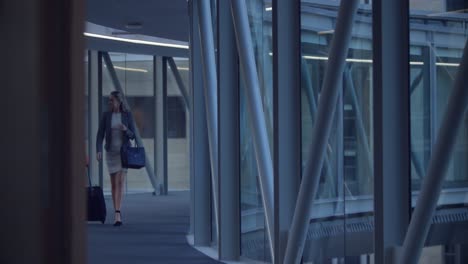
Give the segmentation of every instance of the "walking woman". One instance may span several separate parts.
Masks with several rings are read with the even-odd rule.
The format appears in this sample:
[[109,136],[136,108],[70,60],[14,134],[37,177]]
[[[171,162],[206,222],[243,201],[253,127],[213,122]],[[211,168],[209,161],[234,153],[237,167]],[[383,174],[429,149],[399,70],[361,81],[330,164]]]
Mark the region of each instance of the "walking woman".
[[121,211],[120,213],[123,189],[123,184],[127,169],[122,166],[121,155],[121,147],[130,144],[130,140],[135,138],[133,122],[133,118],[130,112],[125,109],[122,94],[118,91],[112,91],[109,97],[109,111],[104,113],[99,124],[99,127],[97,135],[96,148],[98,161],[102,161],[102,151],[104,137],[106,141],[104,148],[106,151],[106,161],[111,180],[113,205],[115,210],[115,221],[114,226],[119,226],[123,225]]

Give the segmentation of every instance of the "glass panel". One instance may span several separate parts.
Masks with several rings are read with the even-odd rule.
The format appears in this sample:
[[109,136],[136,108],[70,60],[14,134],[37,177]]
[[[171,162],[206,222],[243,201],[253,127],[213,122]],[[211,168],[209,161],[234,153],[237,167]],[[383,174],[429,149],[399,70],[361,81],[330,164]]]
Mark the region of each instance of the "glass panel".
[[[135,120],[136,126],[140,133],[146,153],[147,157],[154,157],[154,124],[155,120],[154,109],[155,109],[154,102],[153,69],[153,57],[145,55],[126,54],[118,53],[110,53],[111,60],[114,66],[119,81]],[[135,170],[129,168],[125,182],[125,192],[152,192],[153,190],[149,177],[145,169]],[[108,111],[107,104],[108,96],[115,88],[106,65],[103,62],[103,111]],[[103,161],[104,181],[104,190],[110,192],[110,179],[107,168],[107,164]],[[150,165],[154,167],[154,158],[148,158]],[[106,154],[104,150],[104,161]]]
[[[265,221],[260,188],[258,181],[258,173],[253,144],[252,133],[243,78],[241,75],[240,82],[240,139],[241,145],[240,149],[241,169],[241,249],[241,255],[251,259],[270,262],[271,259],[265,227]],[[271,1],[253,0],[251,1],[246,1],[249,20],[250,30],[252,35],[253,47],[260,85],[264,113],[270,145],[272,151],[272,114],[273,113],[272,102],[273,95],[272,90],[272,59],[271,54],[272,50],[271,37],[272,39],[271,22]]]
[[[344,74],[338,76],[342,81],[338,100],[333,119],[332,131],[328,140],[326,156],[323,164],[319,188],[313,207],[304,253],[304,262],[311,263],[371,263],[373,248],[373,181],[372,160],[373,154],[372,133],[372,7],[368,1],[363,1],[359,8],[352,31],[352,35]],[[316,118],[318,102],[328,65],[329,49],[333,37],[340,1],[307,1],[301,2],[301,33],[302,69],[301,73],[302,95],[302,162],[304,167],[308,159],[312,137],[312,130]]]
[[[181,92],[172,70],[168,64],[167,73],[167,105],[168,133],[168,186],[170,190],[189,190],[190,186],[189,173],[189,155],[190,151],[189,138],[189,113],[186,109],[185,100]],[[185,89],[188,89],[188,58],[173,58]]]
[[[452,90],[465,43],[467,39],[467,29],[468,15],[466,11],[466,1],[452,0],[411,0],[410,5],[410,72],[411,76],[410,93],[411,111],[410,115],[411,125],[411,153],[412,165],[411,172],[412,194],[412,205],[415,206],[422,182],[429,166],[430,157],[446,108],[448,100]],[[466,223],[466,204],[468,181],[468,117],[465,113],[464,122],[459,132],[449,166],[446,174],[442,192],[438,202],[438,206],[433,224],[429,235],[426,241],[427,246],[421,255],[420,264],[435,255],[441,263],[466,263],[468,259],[463,252],[468,242],[467,236],[458,236],[460,223]]]

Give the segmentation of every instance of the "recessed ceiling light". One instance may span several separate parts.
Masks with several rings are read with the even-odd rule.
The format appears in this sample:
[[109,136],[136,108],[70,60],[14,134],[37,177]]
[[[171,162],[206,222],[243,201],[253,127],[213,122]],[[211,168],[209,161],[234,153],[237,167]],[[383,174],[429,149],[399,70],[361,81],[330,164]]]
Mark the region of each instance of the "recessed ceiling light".
[[176,44],[159,42],[134,39],[122,38],[97,34],[87,32],[83,32],[85,36],[90,37],[104,39],[118,41],[131,43],[138,44],[150,45],[157,46],[169,47],[174,48],[189,49],[189,46],[187,45]]

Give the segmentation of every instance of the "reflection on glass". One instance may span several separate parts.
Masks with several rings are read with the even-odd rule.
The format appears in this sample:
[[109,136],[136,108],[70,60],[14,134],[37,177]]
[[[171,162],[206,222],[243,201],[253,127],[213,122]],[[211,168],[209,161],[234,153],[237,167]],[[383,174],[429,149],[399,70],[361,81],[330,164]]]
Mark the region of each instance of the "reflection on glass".
[[[265,229],[265,222],[260,187],[258,181],[258,173],[253,145],[250,122],[246,99],[244,83],[240,81],[240,140],[241,144],[240,151],[241,167],[240,171],[241,197],[241,255],[248,258],[257,260],[270,262],[271,258],[268,244],[268,240]],[[250,27],[250,31],[252,35],[253,46],[261,92],[264,113],[270,145],[272,151],[272,112],[273,114],[272,101],[273,96],[272,89],[272,58],[270,55],[272,51],[271,40],[272,36],[271,27],[271,12],[266,10],[272,3],[260,0],[254,0],[250,1],[246,1]]]
[[[334,113],[332,131],[328,140],[326,155],[323,164],[319,188],[313,207],[304,253],[304,263],[371,263],[373,250],[373,188],[374,180],[372,164],[373,151],[372,138],[372,7],[366,0],[359,7],[354,23],[344,74],[337,77],[342,79],[340,93]],[[303,168],[308,158],[312,135],[312,129],[316,118],[318,102],[328,64],[329,50],[333,36],[340,1],[301,1],[301,57],[302,111],[302,146]]]
[[[466,12],[466,1],[450,0],[446,1],[412,0],[410,4],[410,97],[411,111],[410,115],[411,125],[411,164],[412,206],[416,205],[418,195],[430,161],[431,154],[453,85],[467,37],[468,14]],[[468,119],[465,113],[465,121],[462,126],[456,141],[450,164],[446,173],[442,192],[438,202],[438,207],[434,220],[445,225],[433,225],[432,230],[443,228],[443,234],[453,234],[442,237],[436,235],[428,236],[426,243],[428,247],[423,250],[420,262],[436,257],[442,263],[466,263],[468,258],[465,254],[468,242],[467,236],[458,238],[455,234],[459,233],[455,226],[466,218],[455,217],[465,210],[468,182]]]

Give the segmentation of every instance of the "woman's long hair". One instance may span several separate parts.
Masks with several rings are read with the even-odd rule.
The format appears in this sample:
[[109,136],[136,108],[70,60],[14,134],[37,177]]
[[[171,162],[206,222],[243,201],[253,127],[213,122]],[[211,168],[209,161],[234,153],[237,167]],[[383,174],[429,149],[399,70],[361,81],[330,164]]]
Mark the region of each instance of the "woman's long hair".
[[123,96],[121,92],[119,91],[114,91],[110,93],[112,94],[111,95],[115,98],[117,99],[120,104],[120,112],[127,112],[127,110],[123,102]]

